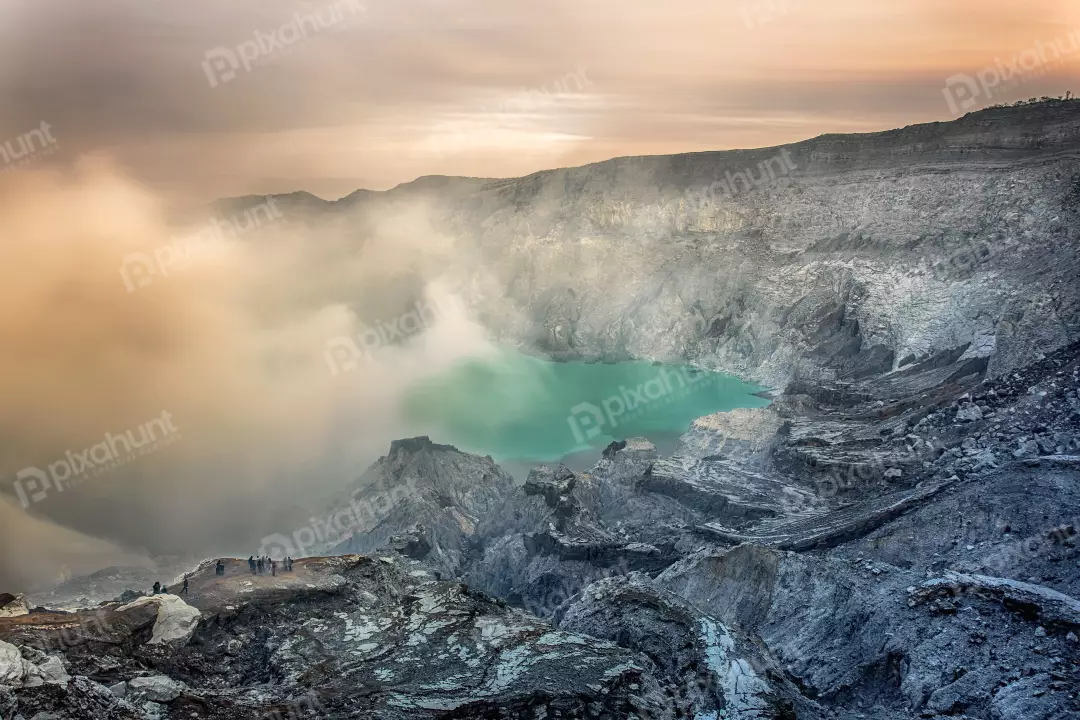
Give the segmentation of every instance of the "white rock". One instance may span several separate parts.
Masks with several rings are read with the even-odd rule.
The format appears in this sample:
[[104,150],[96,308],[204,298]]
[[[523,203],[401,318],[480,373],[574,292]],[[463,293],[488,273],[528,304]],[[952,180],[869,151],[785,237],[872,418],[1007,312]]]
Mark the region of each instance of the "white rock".
[[0,640],[0,685],[9,685],[15,687],[21,687],[27,673],[27,663],[23,660],[20,650],[15,646]]
[[118,609],[121,612],[152,604],[157,605],[158,609],[152,637],[148,644],[164,644],[176,642],[186,644],[197,628],[201,615],[199,610],[189,605],[176,595],[155,595],[140,598]]
[[13,645],[0,640],[0,685],[8,685],[14,687],[38,687],[47,683],[66,685],[70,678],[66,672],[60,658],[53,656],[49,657],[39,666],[23,658],[20,649]]
[[0,618],[5,617],[13,617],[27,615],[30,611],[30,607],[24,596],[20,594],[15,596],[14,600],[0,608]]
[[127,694],[136,699],[162,703],[168,703],[179,697],[186,689],[185,685],[164,675],[156,675],[154,676],[133,678],[127,682]]
[[971,422],[983,419],[983,413],[980,406],[968,403],[957,411],[956,418],[957,421],[967,422]]

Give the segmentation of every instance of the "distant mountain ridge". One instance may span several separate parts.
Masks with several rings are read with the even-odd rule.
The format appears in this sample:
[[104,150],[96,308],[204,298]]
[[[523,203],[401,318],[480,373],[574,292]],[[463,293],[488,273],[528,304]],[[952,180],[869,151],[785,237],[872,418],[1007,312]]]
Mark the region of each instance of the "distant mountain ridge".
[[335,202],[300,193],[274,197],[283,208],[315,231],[332,229],[358,248],[383,231],[379,220],[400,212],[433,237],[450,238],[455,251],[440,270],[459,287],[478,320],[500,340],[558,358],[684,360],[781,388],[794,377],[856,377],[956,349],[989,359],[992,372],[1001,372],[1080,337],[1080,303],[1075,283],[1080,205],[1080,101],[1057,101],[988,109],[953,120],[867,134],[829,135],[774,148],[618,158],[580,167],[542,171],[514,179],[426,177],[383,192],[359,191]]

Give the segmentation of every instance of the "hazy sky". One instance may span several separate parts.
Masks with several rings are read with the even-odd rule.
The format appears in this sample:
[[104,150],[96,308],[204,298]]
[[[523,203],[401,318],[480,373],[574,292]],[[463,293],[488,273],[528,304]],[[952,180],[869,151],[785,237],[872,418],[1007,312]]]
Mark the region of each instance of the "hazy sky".
[[[304,188],[330,198],[360,187],[385,188],[424,174],[510,176],[617,156],[773,145],[825,133],[877,130],[955,116],[942,93],[947,78],[1004,63],[1041,42],[1068,45],[1072,32],[1080,33],[1080,4],[1066,0],[666,0],[361,0],[298,0],[0,0],[0,143],[48,123],[57,143],[48,162],[65,161],[92,150],[109,152],[136,177],[162,190],[200,198]],[[1080,38],[1074,50],[1023,74],[1021,83],[975,97],[977,106],[1080,88]],[[284,27],[300,14],[318,13],[298,40]],[[231,68],[220,49],[231,51],[241,66],[226,78],[217,71]],[[214,49],[220,66],[205,64]]]

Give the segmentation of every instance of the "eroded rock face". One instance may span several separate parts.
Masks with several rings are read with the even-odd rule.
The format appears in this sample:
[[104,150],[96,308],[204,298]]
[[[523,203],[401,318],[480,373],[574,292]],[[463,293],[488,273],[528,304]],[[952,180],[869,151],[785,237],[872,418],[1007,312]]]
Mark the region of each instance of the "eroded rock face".
[[[1080,675],[1071,663],[1077,654],[1066,638],[1075,603],[1048,589],[993,578],[956,576],[920,584],[920,576],[893,566],[766,550],[773,558],[765,564],[740,548],[718,557],[704,553],[664,572],[656,581],[700,608],[715,608],[722,618],[760,636],[798,685],[821,703],[878,718],[965,714],[969,717],[988,718],[997,693],[1021,675],[1046,673],[1042,693],[1052,694],[1056,713],[1074,706]],[[749,610],[741,602],[754,603]]]
[[665,590],[646,575],[634,573],[627,576],[602,580],[588,586],[575,601],[561,621],[561,627],[597,637],[610,639],[648,656],[681,717],[726,717],[735,720],[755,720],[791,716],[810,719],[823,717],[821,709],[801,695],[795,687],[782,679],[782,671],[748,638],[742,637],[718,620]]
[[[504,180],[455,179],[410,183],[384,193],[363,193],[307,210],[314,223],[343,223],[377,233],[377,218],[389,208],[415,202],[432,235],[454,238],[455,252],[442,269],[478,319],[500,339],[561,358],[687,360],[783,389],[791,380],[862,380],[960,346],[998,372],[1026,365],[1041,352],[1080,339],[1080,292],[1075,281],[1080,206],[1075,148],[1080,142],[1080,102],[1056,103],[978,111],[953,122],[918,125],[883,133],[825,136],[777,148],[620,159]],[[772,166],[767,182],[730,192],[723,189],[731,176]],[[402,298],[403,309],[419,298]]]
[[186,603],[177,595],[154,595],[141,598],[120,607],[116,612],[123,612],[141,607],[152,606],[157,608],[157,614],[149,644],[186,643],[194,633],[200,619],[200,612]]
[[38,720],[149,720],[158,716],[154,707],[149,709],[155,713],[149,715],[146,708],[136,706],[116,697],[107,688],[84,677],[74,677],[65,685],[45,685],[34,689],[15,690],[0,684],[0,718],[34,718]]
[[[293,573],[252,578],[240,560],[230,560],[225,577],[218,577],[209,564],[193,575],[190,595],[203,616],[189,644],[151,644],[153,638],[130,636],[133,652],[94,664],[80,656],[79,667],[90,676],[49,699],[30,694],[5,675],[6,695],[0,695],[16,711],[48,704],[59,713],[84,695],[107,702],[100,714],[72,714],[64,717],[120,717],[249,718],[290,711],[296,716],[406,718],[440,717],[483,718],[500,711],[518,717],[671,718],[671,710],[644,658],[617,645],[554,628],[456,582],[439,582],[412,559],[390,556],[298,559]],[[49,638],[50,624],[31,627],[0,624],[0,637]],[[113,620],[147,609],[134,604],[113,609]],[[0,649],[7,669],[8,654],[22,662],[17,647],[5,643]],[[330,579],[319,585],[310,581],[318,576]],[[113,626],[114,633],[131,626]],[[147,675],[146,665],[159,672]]]
[[513,479],[490,459],[465,454],[450,446],[434,443],[427,437],[392,442],[389,454],[370,468],[351,491],[332,507],[338,509],[353,508],[352,516],[360,523],[348,531],[348,537],[325,549],[337,553],[364,553],[373,551],[417,525],[422,525],[429,548],[425,551],[427,565],[449,576],[459,576],[480,522],[493,514],[495,508],[516,485]]

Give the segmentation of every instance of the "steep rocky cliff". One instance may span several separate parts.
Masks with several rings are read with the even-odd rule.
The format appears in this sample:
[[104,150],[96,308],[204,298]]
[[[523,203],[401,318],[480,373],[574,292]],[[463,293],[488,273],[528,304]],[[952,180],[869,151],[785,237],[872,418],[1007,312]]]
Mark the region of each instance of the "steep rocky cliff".
[[[952,348],[990,362],[992,372],[1002,372],[1080,336],[1080,307],[1075,272],[1080,231],[1080,102],[1055,102],[986,110],[956,120],[864,135],[829,135],[777,148],[620,159],[504,180],[425,178],[382,193],[362,192],[332,203],[291,203],[293,215],[318,228],[343,234],[358,246],[402,225],[385,221],[388,216],[407,215],[411,231],[452,242],[453,251],[439,262],[439,272],[454,281],[482,324],[502,340],[557,357],[684,359],[780,388],[794,377],[858,377],[889,370]],[[367,319],[374,322],[393,316],[396,305],[381,303]],[[396,276],[394,292],[422,287],[423,277],[409,285]],[[230,209],[258,199],[251,198],[225,203]],[[400,297],[400,308],[416,297]]]

